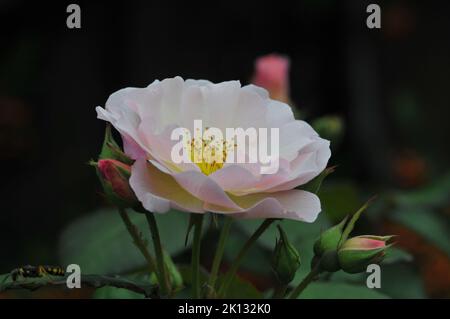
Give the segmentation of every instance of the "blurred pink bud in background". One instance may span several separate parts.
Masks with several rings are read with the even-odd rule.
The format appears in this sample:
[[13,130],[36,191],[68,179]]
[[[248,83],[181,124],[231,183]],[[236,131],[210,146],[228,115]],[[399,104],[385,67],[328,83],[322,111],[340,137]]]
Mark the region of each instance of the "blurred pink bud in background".
[[255,69],[252,81],[253,84],[260,86],[268,90],[271,98],[287,103],[290,103],[289,94],[289,75],[290,61],[288,57],[286,56],[275,54],[270,54],[258,58],[255,62]]

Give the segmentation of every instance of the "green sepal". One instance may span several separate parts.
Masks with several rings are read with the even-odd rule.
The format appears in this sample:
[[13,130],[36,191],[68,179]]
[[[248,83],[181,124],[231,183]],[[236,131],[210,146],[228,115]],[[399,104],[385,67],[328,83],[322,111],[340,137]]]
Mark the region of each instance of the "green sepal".
[[106,127],[105,132],[104,140],[101,151],[99,155],[99,159],[114,159],[128,165],[131,165],[135,162],[130,158],[122,151],[117,143],[114,139],[112,135],[111,125],[108,124]]

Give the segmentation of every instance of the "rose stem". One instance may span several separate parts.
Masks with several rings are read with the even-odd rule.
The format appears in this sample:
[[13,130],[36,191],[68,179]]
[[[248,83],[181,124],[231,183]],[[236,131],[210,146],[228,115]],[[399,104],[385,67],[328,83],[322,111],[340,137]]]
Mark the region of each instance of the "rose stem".
[[156,268],[155,266],[155,262],[153,258],[149,252],[144,241],[141,237],[137,228],[131,221],[127,213],[124,208],[119,208],[118,210],[121,217],[127,229],[133,240],[133,242],[140,251],[144,257],[148,264],[150,272],[154,272]]
[[163,295],[168,295],[170,291],[170,286],[166,270],[161,242],[159,232],[157,225],[156,220],[153,213],[149,212],[145,214],[149,225],[154,246],[156,258],[158,276],[158,280]]
[[221,230],[219,240],[213,262],[209,279],[208,284],[212,292],[216,291],[215,290],[215,285],[218,275],[219,269],[222,259],[224,251],[226,241],[228,237],[229,232],[232,221],[232,218],[225,216],[224,219],[224,223]]
[[272,299],[283,299],[285,297],[288,286],[286,285],[280,285],[280,286],[276,288],[273,294]]
[[227,291],[241,263],[243,258],[247,252],[251,247],[264,232],[276,219],[266,219],[258,228],[253,234],[247,241],[241,249],[231,266],[225,277],[225,278],[219,290],[218,296],[219,294],[222,298]]
[[192,215],[194,226],[194,234],[192,248],[192,255],[191,259],[192,269],[192,294],[193,298],[199,299],[201,297],[200,276],[200,249],[202,228],[203,218],[203,214],[194,214]]
[[319,266],[319,262],[308,274],[292,292],[289,296],[289,299],[296,299],[310,283],[314,280],[316,276],[320,274]]

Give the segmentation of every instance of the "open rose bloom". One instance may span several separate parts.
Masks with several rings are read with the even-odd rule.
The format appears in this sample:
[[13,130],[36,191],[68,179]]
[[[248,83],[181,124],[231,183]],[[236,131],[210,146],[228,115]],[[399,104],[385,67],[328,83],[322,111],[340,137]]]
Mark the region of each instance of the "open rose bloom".
[[[331,154],[328,141],[323,139],[304,121],[295,120],[291,109],[287,104],[270,99],[266,90],[253,85],[243,86],[237,81],[224,82],[215,84],[204,80],[186,80],[177,77],[154,82],[145,88],[126,88],[113,93],[106,102],[105,108],[97,107],[98,118],[109,122],[121,133],[126,154],[136,160],[131,169],[130,185],[143,207],[151,212],[164,213],[172,209],[196,213],[213,212],[226,214],[239,218],[286,218],[310,222],[315,220],[321,209],[319,198],[315,194],[293,188],[306,183],[318,175],[326,166]],[[194,120],[202,120],[203,128],[216,127],[225,132],[225,128],[279,128],[279,169],[273,174],[261,174],[261,163],[217,163],[213,165],[194,162],[175,163],[171,158],[172,147],[180,141],[171,139],[172,131],[179,127],[194,131]]]

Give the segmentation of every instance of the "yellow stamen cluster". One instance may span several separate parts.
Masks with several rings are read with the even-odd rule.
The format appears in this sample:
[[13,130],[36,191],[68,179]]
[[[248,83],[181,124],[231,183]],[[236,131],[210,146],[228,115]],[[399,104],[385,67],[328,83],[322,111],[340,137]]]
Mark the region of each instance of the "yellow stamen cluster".
[[[214,135],[212,135],[206,139],[204,134],[202,138],[192,138],[190,143],[191,151],[191,161],[196,164],[205,175],[209,175],[218,170],[222,168],[227,158],[227,154],[234,144],[221,138],[217,139]],[[205,133],[209,130],[207,127]]]

